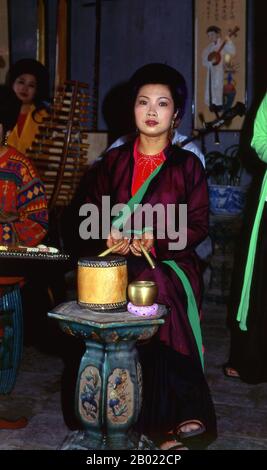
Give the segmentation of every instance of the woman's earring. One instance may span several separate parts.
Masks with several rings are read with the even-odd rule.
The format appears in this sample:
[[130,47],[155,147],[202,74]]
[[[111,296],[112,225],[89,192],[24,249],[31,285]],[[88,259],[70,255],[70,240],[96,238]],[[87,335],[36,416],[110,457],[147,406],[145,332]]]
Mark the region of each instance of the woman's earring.
[[173,119],[171,123],[171,125],[169,131],[169,139],[172,140],[174,136],[174,129],[175,119]]
[[136,131],[135,129],[136,135],[138,135],[140,131],[139,130],[136,126]]
[[7,132],[4,136],[3,141],[3,146],[6,147],[8,146],[8,134]]

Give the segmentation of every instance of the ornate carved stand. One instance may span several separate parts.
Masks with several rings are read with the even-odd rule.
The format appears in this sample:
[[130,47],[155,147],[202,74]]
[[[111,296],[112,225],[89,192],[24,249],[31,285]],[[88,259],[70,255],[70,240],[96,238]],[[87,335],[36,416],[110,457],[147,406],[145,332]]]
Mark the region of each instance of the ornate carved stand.
[[152,338],[164,321],[161,317],[167,313],[166,306],[160,305],[157,314],[149,318],[139,317],[126,311],[111,311],[98,312],[82,307],[76,302],[72,301],[61,304],[48,314],[52,318],[58,320],[60,327],[65,333],[82,338],[85,342],[86,350],[81,360],[76,387],[76,395],[75,400],[76,414],[85,430],[72,432],[63,445],[62,449],[133,449],[138,447],[139,436],[135,436],[131,431],[132,427],[136,422],[140,411],[142,395],[142,374],[135,342]]

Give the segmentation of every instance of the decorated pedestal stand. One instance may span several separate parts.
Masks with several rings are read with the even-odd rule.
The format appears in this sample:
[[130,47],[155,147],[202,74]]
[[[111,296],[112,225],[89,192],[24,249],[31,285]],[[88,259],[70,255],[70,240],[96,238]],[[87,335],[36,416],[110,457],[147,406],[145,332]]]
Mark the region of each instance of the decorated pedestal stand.
[[136,422],[140,411],[142,396],[142,375],[135,342],[149,339],[156,333],[160,325],[164,323],[163,316],[168,312],[165,306],[159,305],[157,314],[146,318],[132,314],[127,311],[96,311],[80,306],[76,301],[61,304],[48,314],[52,318],[58,320],[60,328],[66,333],[81,338],[85,341],[86,350],[81,360],[76,387],[76,393],[75,402],[76,414],[82,425],[84,431],[75,431],[70,434],[63,445],[63,449],[78,449],[83,450],[92,449],[137,449],[139,436],[135,436],[130,430]]
[[[42,267],[42,262],[49,262],[68,261],[69,255],[59,253],[51,252],[38,251],[38,248],[29,248],[24,247],[22,251],[19,248],[11,248],[1,246],[0,255],[0,278],[5,278],[0,281],[0,394],[10,394],[15,385],[21,360],[23,348],[23,312],[21,299],[20,286],[25,276],[25,272],[29,272],[34,268],[37,273],[38,266]],[[37,251],[23,251],[25,249],[35,250]]]
[[23,316],[21,300],[20,289],[18,285],[10,286],[9,290],[0,298],[0,394],[10,394],[15,384],[20,364],[22,354],[23,342]]

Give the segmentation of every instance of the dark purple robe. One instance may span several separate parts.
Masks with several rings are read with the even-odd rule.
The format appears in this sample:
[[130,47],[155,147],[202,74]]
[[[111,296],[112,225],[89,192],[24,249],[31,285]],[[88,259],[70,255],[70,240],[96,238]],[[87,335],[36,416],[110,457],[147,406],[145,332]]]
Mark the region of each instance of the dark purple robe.
[[[160,338],[167,344],[183,354],[197,358],[198,354],[190,326],[188,322],[184,291],[179,280],[174,272],[168,267],[163,265],[160,260],[174,259],[188,276],[199,307],[201,302],[202,280],[198,259],[194,249],[208,234],[208,193],[206,179],[202,164],[195,155],[170,144],[165,150],[166,159],[159,173],[151,183],[143,199],[142,204],[148,203],[153,205],[160,203],[166,208],[167,204],[175,204],[177,208],[176,218],[178,222],[178,204],[187,204],[188,212],[187,245],[185,249],[178,251],[168,251],[168,243],[175,240],[164,239],[155,241],[155,250],[158,263],[156,268],[153,272],[144,259],[130,256],[128,262],[129,275],[130,279],[148,279],[155,280],[159,288],[159,296],[157,301],[171,307],[171,312],[160,330]],[[118,203],[127,203],[131,197],[131,191],[134,162],[132,152],[132,145],[125,145],[108,152],[99,165],[92,182],[92,193],[86,197],[88,201],[100,204],[102,195],[111,195],[111,206]]]
[[[187,244],[185,249],[178,251],[169,251],[168,243],[176,240],[155,240],[155,249],[157,261],[157,268],[152,270],[144,258],[129,255],[127,259],[129,280],[153,280],[157,283],[159,291],[157,302],[170,306],[170,312],[152,344],[157,343],[166,359],[163,363],[160,381],[164,382],[165,365],[172,363],[174,375],[182,375],[182,383],[178,381],[175,386],[167,384],[163,393],[159,392],[160,386],[153,385],[155,374],[149,380],[148,388],[160,393],[151,401],[151,393],[145,394],[144,403],[153,402],[149,417],[144,418],[141,429],[149,433],[171,429],[184,420],[198,418],[213,432],[215,428],[215,418],[212,404],[201,366],[194,336],[187,316],[187,298],[181,283],[174,271],[159,261],[172,259],[176,261],[188,277],[195,295],[198,306],[200,308],[202,293],[202,278],[198,258],[195,252],[195,248],[208,234],[208,194],[206,178],[201,162],[195,155],[170,144],[164,151],[166,159],[160,171],[150,184],[141,203],[154,205],[160,203],[166,208],[167,204],[175,204],[177,208],[176,218],[178,222],[178,204],[187,204]],[[133,155],[133,144],[126,144],[108,152],[101,161],[91,171],[88,181],[87,201],[100,205],[102,195],[111,195],[111,207],[115,204],[128,202],[132,197],[131,192],[134,162]],[[155,350],[146,354],[142,366],[146,363],[149,370],[147,376],[143,368],[146,386],[146,377],[152,373],[155,354]],[[170,400],[183,403],[182,408],[175,404],[168,419],[164,416],[166,406],[170,411]],[[179,391],[166,396],[166,388],[179,389]],[[159,418],[155,418],[155,408],[159,409],[159,401],[163,406],[162,413],[156,413]],[[188,394],[192,396],[185,405],[184,396]],[[155,361],[155,370],[159,370],[159,361]],[[170,370],[166,375],[167,382],[172,374]],[[174,350],[174,360],[170,359]],[[146,405],[146,412],[151,404]]]

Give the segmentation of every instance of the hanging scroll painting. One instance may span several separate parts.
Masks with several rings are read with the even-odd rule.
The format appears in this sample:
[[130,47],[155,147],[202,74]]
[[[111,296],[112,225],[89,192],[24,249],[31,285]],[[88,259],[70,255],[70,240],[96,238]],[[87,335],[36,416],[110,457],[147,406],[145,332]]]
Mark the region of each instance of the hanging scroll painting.
[[[211,121],[233,106],[238,102],[246,103],[246,0],[195,0],[195,30],[194,73],[194,126],[197,130],[203,126],[203,121]],[[222,130],[241,130],[244,117],[237,116],[227,127],[223,125]]]

